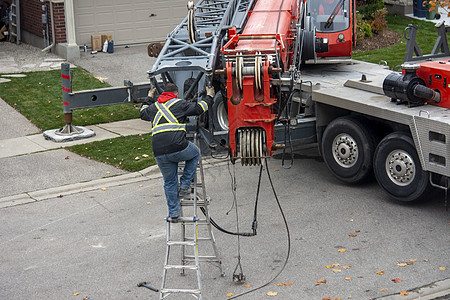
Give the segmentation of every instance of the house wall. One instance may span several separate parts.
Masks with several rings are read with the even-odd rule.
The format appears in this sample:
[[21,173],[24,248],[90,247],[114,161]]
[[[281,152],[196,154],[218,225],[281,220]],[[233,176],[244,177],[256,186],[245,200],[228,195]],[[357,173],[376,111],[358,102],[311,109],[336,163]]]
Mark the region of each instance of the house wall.
[[[23,39],[24,42],[39,47],[45,48],[43,30],[46,30],[46,24],[42,24],[42,14],[46,12],[42,11],[42,6],[45,5],[48,13],[47,23],[48,21],[48,28],[49,44],[51,44],[52,38],[52,25],[50,7],[50,2],[42,2],[39,0],[28,0],[24,1],[21,1],[21,27]],[[64,9],[64,3],[52,3],[53,9],[55,28],[55,39],[56,43],[66,43],[66,33]]]

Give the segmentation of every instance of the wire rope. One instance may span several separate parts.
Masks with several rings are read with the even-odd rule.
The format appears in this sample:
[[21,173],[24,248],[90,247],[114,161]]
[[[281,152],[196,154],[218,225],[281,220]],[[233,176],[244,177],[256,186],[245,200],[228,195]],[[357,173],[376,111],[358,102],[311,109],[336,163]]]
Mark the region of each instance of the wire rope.
[[234,299],[243,296],[261,289],[265,287],[274,281],[284,270],[285,269],[289,259],[291,250],[291,243],[290,232],[286,217],[283,210],[280,202],[275,190],[270,174],[266,158],[265,161],[266,169],[270,184],[278,207],[282,216],[284,224],[285,224],[287,241],[288,246],[287,247],[287,252],[285,260],[283,265],[281,268],[274,277],[267,282],[262,285],[248,291],[233,296],[228,298],[229,299]]

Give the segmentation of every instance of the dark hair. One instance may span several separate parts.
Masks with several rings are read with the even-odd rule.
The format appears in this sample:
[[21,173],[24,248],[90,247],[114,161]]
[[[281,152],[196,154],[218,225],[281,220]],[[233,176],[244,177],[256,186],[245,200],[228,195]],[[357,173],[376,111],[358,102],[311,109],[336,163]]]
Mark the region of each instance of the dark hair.
[[178,92],[178,88],[175,84],[171,83],[169,83],[165,86],[164,91],[165,92],[169,92],[176,93]]

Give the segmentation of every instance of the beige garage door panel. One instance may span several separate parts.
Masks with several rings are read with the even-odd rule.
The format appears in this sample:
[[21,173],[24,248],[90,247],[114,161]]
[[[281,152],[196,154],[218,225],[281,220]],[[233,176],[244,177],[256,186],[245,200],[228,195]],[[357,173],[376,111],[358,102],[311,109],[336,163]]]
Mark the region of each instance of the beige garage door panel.
[[144,42],[157,41],[164,41],[166,37],[180,22],[187,14],[186,4],[188,0],[124,0],[120,1],[116,0],[79,0],[74,2],[76,34],[77,36],[77,44],[82,45],[84,44],[91,45],[91,35],[98,33],[111,33],[116,45]]

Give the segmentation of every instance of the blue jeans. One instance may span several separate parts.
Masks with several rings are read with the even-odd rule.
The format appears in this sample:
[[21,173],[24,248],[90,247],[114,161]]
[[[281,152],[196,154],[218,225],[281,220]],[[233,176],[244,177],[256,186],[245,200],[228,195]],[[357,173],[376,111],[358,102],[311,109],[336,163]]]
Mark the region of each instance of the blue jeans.
[[184,150],[154,157],[163,176],[164,182],[164,189],[170,217],[176,217],[180,215],[180,205],[178,195],[178,163],[184,161],[185,161],[185,165],[182,176],[180,178],[180,188],[184,189],[188,189],[195,175],[198,162],[200,155],[200,151],[198,147],[190,141],[189,144]]

